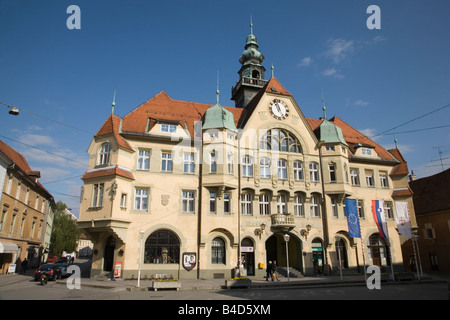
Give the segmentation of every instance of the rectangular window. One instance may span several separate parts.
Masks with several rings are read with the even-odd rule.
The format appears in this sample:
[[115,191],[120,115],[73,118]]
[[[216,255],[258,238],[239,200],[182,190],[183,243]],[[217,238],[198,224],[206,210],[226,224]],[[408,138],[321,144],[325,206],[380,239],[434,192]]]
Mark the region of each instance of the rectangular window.
[[371,156],[372,154],[372,150],[367,148],[362,148],[361,151],[362,155],[364,155]]
[[287,179],[287,161],[283,159],[279,159],[277,162],[278,166],[278,179],[285,180]]
[[310,176],[310,180],[313,182],[319,182],[319,175],[318,164],[314,162],[309,164]]
[[350,174],[351,182],[353,186],[358,186],[360,185],[358,169],[350,169]]
[[217,155],[215,151],[214,151],[210,153],[210,173],[216,173],[217,171]]
[[244,215],[252,215],[252,198],[251,194],[245,193],[243,194],[241,194],[241,214]]
[[102,207],[103,198],[104,188],[104,184],[102,183],[98,184],[94,184],[93,187],[93,196],[92,207]]
[[284,195],[278,195],[277,198],[277,213],[280,214],[286,214],[287,212],[287,203],[286,196]]
[[193,174],[195,171],[195,159],[194,154],[190,153],[185,153],[184,156],[184,173],[188,173]]
[[216,211],[216,193],[214,192],[210,192],[210,212],[215,213]]
[[388,177],[386,172],[380,172],[380,183],[382,188],[389,188]]
[[138,210],[145,211],[148,209],[148,200],[149,190],[146,188],[136,188],[135,191],[135,199],[134,210]]
[[176,132],[177,126],[172,124],[161,124],[161,132],[173,133]]
[[248,156],[244,156],[242,159],[242,173],[243,177],[253,177],[253,170],[252,157]]
[[362,200],[358,200],[357,202],[357,206],[358,214],[360,218],[364,218],[364,204]]
[[137,165],[137,170],[148,170],[149,168],[150,155],[150,151],[148,150],[139,150],[138,154]]
[[316,196],[312,196],[310,202],[310,211],[311,217],[320,217],[320,206],[319,208],[320,199]]
[[331,200],[331,205],[332,209],[333,217],[338,218],[338,212],[337,199],[334,197],[332,197]]
[[182,212],[187,212],[192,213],[194,212],[195,204],[195,195],[194,191],[183,191],[182,194]]
[[233,174],[233,154],[231,153],[230,152],[227,156],[227,160],[228,174]]
[[127,204],[127,194],[123,193],[121,194],[121,198],[120,207],[122,208],[126,208]]
[[224,196],[224,213],[228,213],[227,214],[231,213],[231,202],[230,195],[229,193],[225,193]]
[[294,180],[304,180],[303,169],[303,163],[300,161],[295,161],[293,162],[294,174]]
[[294,215],[300,217],[304,217],[304,197],[300,195],[296,195],[294,198]]
[[171,152],[162,152],[161,167],[161,171],[164,172],[171,172],[173,171],[173,167],[172,154]]
[[261,215],[270,215],[270,196],[267,194],[262,194],[259,196],[260,214]]
[[336,168],[335,164],[329,164],[329,170],[330,178],[330,182],[335,183],[337,181],[336,174]]
[[394,219],[393,209],[392,206],[392,202],[386,201],[384,201],[384,210],[386,219]]
[[366,179],[367,187],[375,187],[374,174],[372,170],[365,170]]
[[260,177],[263,178],[270,178],[270,159],[266,158],[261,158],[260,161]]

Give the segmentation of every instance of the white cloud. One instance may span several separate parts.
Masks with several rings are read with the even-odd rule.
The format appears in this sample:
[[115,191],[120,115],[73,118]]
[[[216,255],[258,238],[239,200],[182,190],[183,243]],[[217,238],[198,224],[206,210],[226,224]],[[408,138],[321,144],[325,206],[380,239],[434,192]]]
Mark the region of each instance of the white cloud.
[[342,79],[346,77],[340,73],[334,68],[330,68],[325,70],[322,72],[323,75],[328,76],[334,77],[340,79]]
[[312,63],[313,59],[310,57],[306,57],[301,60],[301,62],[297,65],[300,67],[304,67],[308,66]]
[[55,141],[51,136],[41,135],[28,133],[26,134],[20,135],[18,140],[22,143],[23,143],[34,146],[38,145],[42,145],[51,146],[55,145]]
[[369,102],[362,100],[356,100],[354,103],[354,105],[359,106],[365,106],[369,105]]
[[354,51],[354,43],[352,40],[338,39],[331,39],[327,41],[327,47],[328,47],[324,54],[326,57],[330,58],[333,62],[337,64],[344,60],[346,57]]

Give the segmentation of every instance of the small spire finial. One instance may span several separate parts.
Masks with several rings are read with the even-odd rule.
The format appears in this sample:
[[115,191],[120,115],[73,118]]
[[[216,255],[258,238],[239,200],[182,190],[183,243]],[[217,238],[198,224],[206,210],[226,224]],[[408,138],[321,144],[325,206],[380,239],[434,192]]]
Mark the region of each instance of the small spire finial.
[[116,89],[115,91],[114,89],[114,94],[112,104],[112,114],[114,114],[115,104]]
[[271,66],[272,78],[274,78],[274,67],[273,62]]
[[219,91],[220,93],[219,88],[219,71],[217,71],[217,82],[216,97],[216,101],[218,105],[219,103]]
[[326,119],[326,110],[324,102],[323,87],[322,89],[322,106],[323,104],[322,108],[324,116],[324,119]]
[[250,21],[251,35],[253,35],[253,27],[252,18],[252,14],[250,14]]

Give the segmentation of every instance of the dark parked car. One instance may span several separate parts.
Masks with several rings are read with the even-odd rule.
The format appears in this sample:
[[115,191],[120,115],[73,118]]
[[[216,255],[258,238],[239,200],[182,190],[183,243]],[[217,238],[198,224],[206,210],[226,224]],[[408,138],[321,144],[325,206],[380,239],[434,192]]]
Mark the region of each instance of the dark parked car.
[[48,279],[49,280],[53,280],[60,279],[62,276],[62,272],[58,265],[54,264],[45,264],[35,271],[35,281],[41,280],[40,279],[41,275],[43,274],[47,275]]
[[68,263],[68,258],[66,257],[61,257],[57,259],[55,263]]

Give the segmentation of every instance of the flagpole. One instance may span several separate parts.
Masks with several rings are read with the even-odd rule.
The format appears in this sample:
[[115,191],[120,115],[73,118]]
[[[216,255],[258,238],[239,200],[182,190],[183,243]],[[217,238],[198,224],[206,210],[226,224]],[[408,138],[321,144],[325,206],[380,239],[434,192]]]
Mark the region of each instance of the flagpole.
[[358,218],[359,222],[360,233],[361,237],[361,242],[362,254],[363,262],[364,272],[365,280],[367,283],[367,277],[366,268],[365,257],[363,241],[362,231],[360,219],[359,213],[357,213]]

